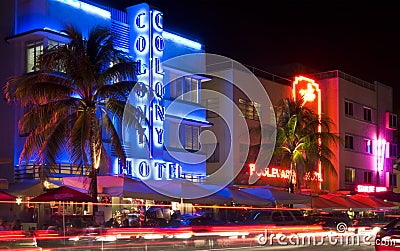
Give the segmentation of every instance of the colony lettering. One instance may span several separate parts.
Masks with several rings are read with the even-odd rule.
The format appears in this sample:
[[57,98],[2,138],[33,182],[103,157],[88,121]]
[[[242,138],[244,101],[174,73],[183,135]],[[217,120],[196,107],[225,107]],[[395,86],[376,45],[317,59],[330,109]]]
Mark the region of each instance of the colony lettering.
[[[133,36],[135,57],[138,64],[138,84],[142,87],[139,92],[136,92],[137,96],[136,103],[138,109],[145,115],[149,122],[149,128],[145,131],[146,135],[138,135],[141,140],[145,137],[150,140],[148,143],[150,158],[158,157],[162,157],[163,151],[164,135],[163,122],[165,119],[165,108],[161,102],[163,98],[165,90],[163,82],[163,72],[161,63],[161,59],[163,55],[164,46],[164,40],[162,36],[163,27],[162,20],[163,15],[160,11],[154,10],[150,10],[148,4],[142,4],[137,7],[138,9],[134,18],[134,29]],[[143,145],[146,141],[139,140]],[[149,91],[144,91],[146,89]]]
[[170,162],[163,161],[165,107],[162,101],[165,93],[164,78],[164,73],[161,62],[165,45],[162,34],[163,30],[163,13],[157,10],[150,9],[149,5],[142,3],[128,8],[128,20],[132,24],[130,34],[132,43],[131,50],[134,54],[133,56],[138,65],[137,73],[138,77],[137,84],[134,90],[132,91],[128,102],[134,107],[147,119],[148,123],[142,124],[142,130],[130,131],[123,136],[125,145],[129,145],[131,149],[128,155],[126,170],[120,167],[119,172],[145,179],[167,179],[180,177],[181,165]]

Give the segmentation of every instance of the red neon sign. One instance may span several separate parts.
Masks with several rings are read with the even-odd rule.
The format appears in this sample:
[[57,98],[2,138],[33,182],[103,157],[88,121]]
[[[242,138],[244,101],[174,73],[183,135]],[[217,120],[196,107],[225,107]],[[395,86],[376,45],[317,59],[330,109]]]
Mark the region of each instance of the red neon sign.
[[[302,107],[308,102],[308,105],[316,104],[317,113],[320,119],[322,114],[321,97],[321,90],[318,84],[312,79],[302,76],[295,77],[292,88],[292,95],[294,100],[301,98],[303,99]],[[314,172],[313,174],[307,173],[305,179],[308,180],[319,180],[319,187],[321,190],[322,174],[322,168],[320,160],[318,163],[318,172]],[[318,132],[323,131],[320,124],[318,127]],[[321,144],[321,140],[319,138],[319,144]],[[314,108],[315,110],[315,105]]]
[[[255,165],[256,164],[253,163],[249,164],[249,176],[256,175],[259,177],[264,177],[282,179],[289,179],[290,177],[290,169],[286,169],[277,167],[267,167],[262,170],[258,171],[256,170]],[[294,180],[296,180],[296,175],[294,172]]]
[[357,185],[356,190],[358,192],[370,193],[379,192],[383,192],[387,191],[387,188],[385,187],[379,187],[371,185]]

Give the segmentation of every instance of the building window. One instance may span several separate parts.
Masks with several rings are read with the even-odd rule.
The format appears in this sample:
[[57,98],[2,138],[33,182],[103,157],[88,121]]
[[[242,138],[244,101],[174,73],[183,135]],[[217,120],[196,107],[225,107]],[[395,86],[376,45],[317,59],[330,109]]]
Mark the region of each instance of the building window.
[[348,101],[345,101],[345,115],[349,116],[353,116],[354,112],[353,103]]
[[219,117],[219,114],[217,113],[219,109],[219,99],[217,98],[209,98],[211,99],[206,99],[201,101],[202,105],[206,108],[206,117],[209,118],[214,118]]
[[355,179],[355,169],[353,168],[346,167],[345,170],[345,182],[349,183],[353,183]]
[[370,122],[372,121],[371,116],[371,109],[368,107],[363,107],[364,115],[364,120]]
[[353,136],[349,135],[345,135],[345,148],[348,149],[354,149],[353,142]]
[[190,150],[199,150],[199,143],[198,138],[199,140],[200,127],[196,126],[188,125],[184,125],[184,130],[181,130],[182,135],[184,140],[183,141],[181,137],[181,142],[184,142],[184,145],[185,149]]
[[26,73],[35,72],[39,70],[39,56],[43,54],[43,40],[38,40],[36,41],[30,42],[26,44]]
[[394,158],[398,157],[397,156],[397,144],[394,144],[390,143],[389,146],[389,157]]
[[258,112],[260,111],[261,106],[259,103],[252,101],[243,99],[239,99],[239,108],[242,114],[242,116],[246,118],[246,119],[259,120],[259,116]]
[[366,153],[372,154],[372,140],[368,139],[364,139],[364,148]]
[[393,173],[389,173],[389,186],[392,186],[397,187],[397,175]]
[[[48,40],[47,43],[47,47],[45,48],[50,49],[54,49],[61,46],[65,45],[65,43],[62,43],[58,41],[52,40]],[[65,68],[60,64],[58,64],[57,69],[55,69],[53,70],[60,72],[64,72],[65,74]]]
[[197,103],[199,102],[198,90],[200,86],[200,80],[195,78],[189,77],[184,77],[176,79],[170,83],[170,97],[190,102]]
[[[208,163],[218,163],[219,161],[219,145],[218,143],[216,144],[202,144],[205,148],[206,156],[209,156],[206,161]],[[215,146],[215,150],[214,148]]]
[[392,129],[397,129],[397,115],[392,113],[387,112],[387,128]]
[[367,172],[369,171],[365,172],[364,173],[364,183],[367,184],[371,184],[372,182],[372,172]]

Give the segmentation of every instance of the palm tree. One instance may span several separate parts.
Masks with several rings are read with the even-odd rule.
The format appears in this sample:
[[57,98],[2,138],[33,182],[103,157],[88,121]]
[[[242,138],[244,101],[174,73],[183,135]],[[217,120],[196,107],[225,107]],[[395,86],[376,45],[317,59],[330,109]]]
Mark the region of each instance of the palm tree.
[[333,174],[338,175],[331,160],[334,155],[330,147],[337,143],[339,139],[338,135],[330,132],[330,128],[333,123],[328,117],[324,116],[319,117],[314,111],[304,106],[302,98],[296,101],[289,98],[285,98],[277,109],[276,113],[277,119],[277,139],[274,154],[282,157],[290,162],[291,177],[288,186],[290,192],[294,192],[294,184],[300,189],[302,182],[302,178],[308,172],[313,173],[319,161],[324,169]]
[[[90,190],[93,197],[97,199],[97,177],[100,166],[108,166],[110,157],[106,150],[104,139],[108,140],[121,164],[125,165],[126,157],[118,130],[115,125],[115,121],[121,121],[128,96],[135,84],[137,64],[126,54],[114,48],[113,43],[114,38],[108,28],[97,26],[90,31],[87,39],[74,27],[67,25],[65,32],[70,38],[70,43],[46,49],[39,59],[39,71],[32,74],[11,77],[4,87],[5,94],[9,103],[18,103],[28,110],[18,122],[19,133],[28,135],[25,142],[20,158],[20,163],[31,160],[44,166],[46,173],[51,173],[57,161],[57,157],[66,147],[70,154],[71,162],[86,171],[91,178]],[[134,114],[131,123],[139,128],[143,122],[133,106],[129,108]]]

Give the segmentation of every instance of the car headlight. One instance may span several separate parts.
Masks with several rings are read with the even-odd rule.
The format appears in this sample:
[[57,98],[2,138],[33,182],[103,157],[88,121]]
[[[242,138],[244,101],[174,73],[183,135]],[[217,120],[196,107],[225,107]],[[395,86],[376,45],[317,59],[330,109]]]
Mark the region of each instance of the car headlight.
[[381,229],[380,227],[373,227],[372,232],[376,233],[377,235],[378,233]]

